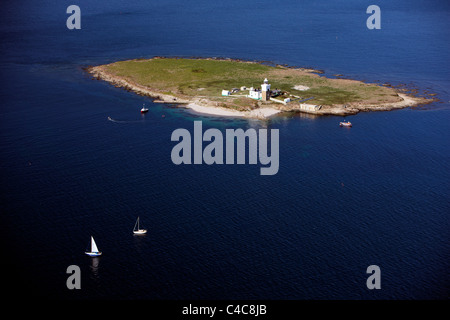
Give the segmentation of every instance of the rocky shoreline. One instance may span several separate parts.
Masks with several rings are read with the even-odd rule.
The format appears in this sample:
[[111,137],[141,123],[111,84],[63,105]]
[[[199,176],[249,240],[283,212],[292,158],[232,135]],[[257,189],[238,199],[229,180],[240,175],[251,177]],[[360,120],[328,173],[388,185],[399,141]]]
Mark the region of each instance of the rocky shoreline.
[[[340,116],[353,115],[363,111],[386,111],[427,104],[436,100],[419,97],[415,97],[396,91],[400,101],[395,102],[375,104],[370,104],[362,102],[358,102],[341,105],[322,106],[320,110],[312,111],[300,110],[298,103],[293,103],[286,105],[274,103],[263,103],[259,108],[249,111],[241,111],[220,107],[218,102],[209,100],[203,97],[188,97],[169,95],[152,88],[147,87],[115,75],[105,70],[104,66],[90,66],[85,69],[91,74],[94,79],[103,80],[113,85],[136,93],[137,94],[152,97],[156,103],[180,104],[197,112],[213,115],[224,116],[264,119],[268,118],[280,112],[299,112],[320,115],[336,115]],[[252,63],[262,63],[256,62],[231,59],[215,58],[207,58],[215,60],[229,60]],[[320,72],[313,69],[303,69],[309,72]],[[155,57],[152,59],[163,59],[163,57]]]

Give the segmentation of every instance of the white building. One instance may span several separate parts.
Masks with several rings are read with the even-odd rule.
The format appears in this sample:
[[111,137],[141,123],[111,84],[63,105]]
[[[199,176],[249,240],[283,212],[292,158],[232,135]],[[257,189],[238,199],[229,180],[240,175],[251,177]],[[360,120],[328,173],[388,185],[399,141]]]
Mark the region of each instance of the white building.
[[249,95],[247,97],[258,100],[260,100],[262,97],[261,91],[256,89],[251,89],[253,90],[249,90]]
[[262,100],[266,101],[270,100],[270,85],[268,82],[267,78],[266,78],[261,86],[261,90],[255,89],[252,86],[249,90],[249,95],[248,93],[247,97],[258,100]]

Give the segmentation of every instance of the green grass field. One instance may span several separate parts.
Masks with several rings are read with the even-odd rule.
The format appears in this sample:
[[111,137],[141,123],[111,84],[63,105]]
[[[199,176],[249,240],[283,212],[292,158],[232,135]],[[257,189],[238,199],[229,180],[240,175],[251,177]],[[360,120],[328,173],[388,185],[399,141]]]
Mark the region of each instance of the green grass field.
[[[330,79],[299,69],[269,66],[256,63],[241,62],[230,60],[158,58],[154,59],[140,59],[116,62],[103,67],[110,73],[122,77],[159,92],[187,98],[192,97],[204,97],[213,101],[218,101],[225,106],[237,109],[246,109],[256,107],[256,100],[240,96],[222,97],[220,92],[224,89],[229,90],[243,86],[259,88],[264,78],[268,78],[272,89],[277,88],[288,93],[284,97],[291,95],[301,96],[305,98],[312,97],[307,103],[326,105],[341,104],[348,104],[354,102],[366,102],[370,103],[391,102],[397,101],[398,97],[393,89],[371,84],[365,84],[359,81],[336,79]],[[294,89],[294,85],[303,85],[311,88],[306,91],[299,91]],[[244,91],[237,94],[241,95],[248,93]]]

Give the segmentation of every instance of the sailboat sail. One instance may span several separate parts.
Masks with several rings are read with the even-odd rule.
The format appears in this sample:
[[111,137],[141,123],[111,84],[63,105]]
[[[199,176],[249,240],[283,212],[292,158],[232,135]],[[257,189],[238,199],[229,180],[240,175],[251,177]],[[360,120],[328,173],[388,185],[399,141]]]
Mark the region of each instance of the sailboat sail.
[[[134,231],[140,230],[139,229],[139,217],[138,217],[134,227],[133,230]],[[137,225],[137,229],[136,227]]]
[[99,252],[99,251],[93,237],[91,235],[91,252]]

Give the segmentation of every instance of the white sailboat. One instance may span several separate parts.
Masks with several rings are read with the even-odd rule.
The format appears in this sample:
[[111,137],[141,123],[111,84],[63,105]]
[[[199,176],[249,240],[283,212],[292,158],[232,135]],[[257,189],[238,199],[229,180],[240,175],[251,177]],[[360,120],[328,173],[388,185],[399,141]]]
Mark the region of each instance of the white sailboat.
[[97,256],[99,256],[103,253],[99,251],[95,242],[94,238],[91,235],[91,251],[86,252],[84,253],[92,257]]
[[139,217],[138,217],[134,227],[133,229],[133,233],[136,234],[144,234],[148,231],[145,229],[141,229],[139,225]]

